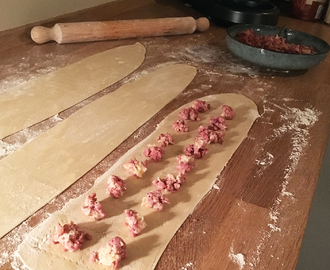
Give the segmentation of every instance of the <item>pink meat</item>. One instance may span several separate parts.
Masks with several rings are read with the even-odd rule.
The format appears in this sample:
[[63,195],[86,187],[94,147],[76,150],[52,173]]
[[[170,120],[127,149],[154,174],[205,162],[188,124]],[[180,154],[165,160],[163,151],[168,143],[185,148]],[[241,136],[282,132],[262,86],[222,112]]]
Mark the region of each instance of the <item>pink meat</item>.
[[191,156],[197,159],[203,158],[208,152],[209,151],[206,147],[207,141],[204,140],[200,137],[198,137],[195,142],[196,143],[188,145],[184,151],[184,154],[187,156]]
[[51,242],[55,244],[60,244],[65,252],[73,252],[79,250],[83,244],[85,239],[90,240],[91,236],[87,233],[83,232],[72,220],[68,223],[63,225],[59,224],[56,226],[56,230],[51,239]]
[[134,210],[125,210],[126,220],[125,225],[129,227],[129,230],[132,236],[135,237],[140,234],[142,230],[146,227],[146,224],[143,217],[136,211]]
[[209,123],[210,123],[209,129],[216,130],[214,131],[219,130],[223,131],[227,130],[227,126],[225,122],[225,118],[221,116],[217,117],[210,117]]
[[143,198],[142,203],[142,205],[148,207],[153,208],[159,211],[163,210],[164,205],[165,203],[169,204],[170,203],[168,199],[162,194],[161,190],[154,190],[156,191],[151,191],[147,193],[147,195]]
[[187,132],[189,131],[189,127],[185,120],[181,119],[180,120],[176,120],[172,125],[172,126],[174,130],[174,131],[179,132]]
[[146,171],[147,171],[147,167],[145,162],[138,161],[136,158],[132,158],[129,162],[124,164],[123,166],[131,175],[135,175],[136,177],[141,178]]
[[83,214],[89,216],[93,217],[96,220],[100,220],[104,218],[105,216],[105,214],[100,203],[98,202],[96,197],[96,193],[92,193],[86,197],[84,204],[81,208]]
[[275,36],[266,35],[262,36],[254,33],[253,29],[247,29],[249,30],[243,31],[236,36],[236,39],[240,42],[254,47],[261,48],[272,51],[288,53],[293,54],[314,54],[316,53],[315,49],[311,46],[291,44],[286,42],[285,38],[277,35]]
[[111,196],[115,198],[119,198],[123,194],[126,189],[126,182],[119,177],[114,175],[111,175],[108,180],[106,186],[106,190],[109,194]]
[[222,131],[216,131],[209,129],[206,127],[202,125],[198,128],[198,137],[202,138],[201,139],[209,144],[214,143],[218,143],[222,144],[224,140],[224,132]]
[[144,150],[144,154],[145,156],[150,158],[157,162],[161,159],[163,154],[164,154],[164,150],[160,147],[156,146],[149,146]]
[[163,133],[158,136],[157,141],[159,144],[160,142],[160,147],[164,148],[165,147],[169,145],[173,145],[175,143],[170,133],[166,132],[168,133],[164,134]]
[[179,113],[179,117],[184,120],[187,120],[196,121],[200,120],[198,113],[198,110],[195,109],[191,107],[190,108],[186,108],[184,109],[180,112]]
[[113,238],[107,243],[107,244],[103,246],[97,251],[92,252],[90,256],[90,260],[106,266],[110,266],[110,269],[114,269],[112,270],[118,269],[119,263],[121,260],[126,258],[127,254],[126,249],[127,249],[126,244],[123,239],[117,236]]
[[195,165],[194,160],[194,158],[183,154],[182,154],[177,157],[177,169],[180,175],[185,175],[186,173],[187,172],[193,169]]
[[223,105],[221,109],[222,111],[220,116],[221,116],[227,120],[231,120],[234,119],[235,115],[236,115],[234,111],[231,107],[227,105]]
[[171,174],[167,174],[166,176],[162,178],[158,177],[157,179],[152,182],[158,189],[160,189],[168,191],[174,193],[180,188],[182,182],[182,178],[179,179],[179,180]]
[[196,110],[201,113],[205,112],[210,109],[210,104],[205,101],[198,100],[194,100],[192,104],[192,108]]
[[184,153],[186,156],[193,156],[195,151],[194,146],[193,144],[190,144],[185,148]]

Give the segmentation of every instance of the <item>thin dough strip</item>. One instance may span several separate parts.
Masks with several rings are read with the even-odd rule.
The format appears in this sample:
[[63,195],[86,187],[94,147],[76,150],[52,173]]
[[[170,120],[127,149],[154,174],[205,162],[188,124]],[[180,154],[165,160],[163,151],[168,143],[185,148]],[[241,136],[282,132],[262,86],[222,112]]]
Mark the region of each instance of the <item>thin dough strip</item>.
[[181,92],[192,80],[196,74],[196,68],[188,65],[178,64],[163,67],[119,88],[115,91],[85,106],[53,128],[42,134],[15,152],[0,161],[0,195],[1,199],[0,210],[0,237],[4,235],[69,186],[87,172],[113,150],[138,128]]
[[37,123],[62,111],[85,99],[120,80],[132,72],[140,66],[144,60],[146,50],[142,44],[137,43],[133,45],[122,46],[96,54],[72,64],[13,88],[9,90],[0,96],[0,138],[7,136],[27,127]]
[[[105,267],[89,261],[89,255],[115,236],[119,236],[126,242],[128,258],[120,262],[120,270],[151,270],[155,268],[159,259],[172,237],[200,201],[212,187],[215,181],[216,177],[245,138],[255,119],[259,116],[256,105],[249,99],[239,94],[220,94],[201,98],[211,104],[211,110],[200,115],[201,121],[189,122],[190,132],[178,134],[173,132],[171,125],[178,118],[178,114],[186,105],[167,116],[152,134],[129,151],[115,163],[113,167],[98,179],[93,187],[84,195],[72,200],[61,210],[53,214],[49,218],[30,233],[19,247],[17,253],[25,264],[31,269],[68,269],[72,270],[85,269],[107,269]],[[228,128],[223,145],[217,144],[208,145],[209,152],[202,160],[196,160],[196,166],[192,171],[187,173],[187,179],[176,194],[167,193],[170,202],[161,212],[141,206],[142,199],[148,191],[156,189],[152,184],[152,180],[169,173],[175,173],[176,157],[181,154],[187,145],[194,142],[197,134],[198,125],[207,124],[210,116],[220,116],[222,104],[230,105],[236,113],[234,120],[228,121]],[[155,143],[160,133],[171,132],[176,143],[164,148],[164,157],[158,162],[149,163],[147,171],[141,179],[129,175],[122,165],[133,157],[141,161],[145,158],[142,153],[147,146]],[[73,253],[65,253],[59,245],[50,244],[49,240],[57,223],[66,223],[71,219],[86,232],[92,235],[93,239],[84,243],[83,249]],[[80,212],[80,208],[84,201],[86,195],[95,192],[106,214],[106,219],[99,221],[94,221]],[[124,224],[125,220],[124,209],[134,209],[145,217],[147,226],[138,237],[133,238]],[[109,197],[105,190],[107,180],[111,174],[120,176],[126,181],[127,189],[121,198],[116,199]]]

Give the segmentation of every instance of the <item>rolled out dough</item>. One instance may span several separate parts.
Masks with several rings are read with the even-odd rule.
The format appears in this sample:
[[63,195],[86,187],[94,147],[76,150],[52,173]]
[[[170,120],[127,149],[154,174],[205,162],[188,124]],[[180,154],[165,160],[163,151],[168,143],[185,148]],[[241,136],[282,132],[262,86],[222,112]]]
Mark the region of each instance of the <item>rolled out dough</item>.
[[139,67],[143,61],[145,56],[145,49],[142,44],[137,43],[133,45],[122,46],[93,55],[75,63],[35,79],[11,89],[0,95],[0,138],[4,137],[41,121],[60,112],[65,109],[83,100],[125,77]]
[[183,90],[192,80],[196,74],[196,67],[180,64],[162,67],[130,83],[126,84],[115,91],[87,105],[51,129],[37,137],[32,141],[12,154],[0,160],[0,196],[1,200],[0,207],[0,237],[5,234],[69,186],[93,167],[137,129]]
[[[93,188],[80,197],[72,200],[61,210],[53,214],[49,218],[30,233],[19,247],[17,253],[25,264],[31,269],[108,269],[88,260],[90,253],[97,250],[114,236],[121,236],[127,244],[128,257],[120,262],[120,269],[151,270],[155,268],[160,257],[169,242],[177,230],[199,202],[207,193],[213,185],[217,176],[246,136],[255,119],[259,116],[256,105],[250,100],[244,96],[236,94],[220,94],[205,97],[201,99],[210,102],[212,108],[209,112],[200,114],[201,121],[195,122],[189,122],[190,131],[188,133],[174,134],[171,126],[174,121],[178,119],[178,113],[182,108],[171,113],[158,127],[155,132],[128,152],[107,172],[97,180]],[[163,176],[167,173],[175,173],[176,157],[183,152],[184,148],[196,138],[198,125],[208,125],[209,116],[219,116],[223,103],[232,106],[236,113],[235,120],[227,121],[228,127],[224,144],[212,144],[208,146],[209,152],[202,160],[196,160],[196,167],[187,174],[187,179],[176,194],[166,193],[171,203],[164,207],[163,211],[156,211],[141,206],[141,201],[147,192],[154,189],[151,182],[159,176]],[[142,154],[144,149],[151,144],[155,144],[159,133],[171,132],[176,144],[164,148],[165,154],[159,163],[149,162],[146,174],[140,179],[130,176],[121,166],[135,156],[139,160],[145,159]],[[72,253],[65,253],[59,245],[50,244],[49,240],[57,223],[64,223],[72,220],[84,230],[92,235],[93,239],[85,242],[82,250]],[[94,221],[88,217],[81,214],[80,208],[87,194],[95,192],[107,216],[104,220]],[[147,226],[138,237],[133,238],[124,224],[125,220],[124,210],[128,208],[134,209],[144,216]],[[105,188],[107,179],[112,173],[126,180],[127,188],[122,198],[115,199],[106,194]]]

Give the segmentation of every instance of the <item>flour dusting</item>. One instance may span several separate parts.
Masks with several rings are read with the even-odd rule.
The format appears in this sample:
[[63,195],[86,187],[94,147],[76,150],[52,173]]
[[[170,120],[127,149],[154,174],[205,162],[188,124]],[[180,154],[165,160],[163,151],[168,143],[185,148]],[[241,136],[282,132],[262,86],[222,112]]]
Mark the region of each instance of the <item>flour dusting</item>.
[[26,223],[28,222],[23,222],[21,225],[8,234],[6,241],[6,244],[4,244],[0,245],[0,268],[5,264],[11,261],[11,265],[13,269],[17,270],[28,269],[23,266],[21,262],[14,253],[15,250],[18,244],[23,241],[27,234],[31,229],[31,227]]
[[241,60],[237,58],[227,51],[222,51],[218,46],[214,46],[196,45],[191,46],[179,48],[179,50],[175,52],[166,53],[166,56],[172,58],[176,59],[179,57],[184,58],[194,63],[198,62],[211,65],[211,66],[216,65],[217,69],[220,68],[227,73],[224,74],[216,73],[220,76],[235,76],[235,74],[245,74],[252,77],[258,77],[259,73],[258,67],[250,66],[243,65]]
[[31,141],[39,135],[52,127],[63,120],[62,118],[57,115],[54,115],[54,116],[48,119],[46,124],[42,125],[42,127],[35,126],[34,128],[26,128],[22,130],[11,136],[10,141],[8,141],[0,140],[0,160],[16,151],[23,146]]
[[188,262],[189,263],[185,263],[187,264],[179,269],[181,270],[191,270],[195,269],[194,264],[192,262]]
[[[305,153],[305,151],[309,144],[310,136],[310,130],[314,124],[318,121],[318,117],[322,114],[320,112],[312,108],[308,107],[301,109],[285,105],[281,106],[269,103],[266,102],[265,106],[264,113],[271,113],[275,112],[274,107],[280,110],[280,119],[281,125],[273,130],[272,134],[265,139],[265,143],[280,140],[285,136],[290,135],[290,139],[291,147],[290,151],[289,162],[284,171],[284,176],[280,187],[280,191],[278,196],[270,209],[269,220],[268,226],[269,230],[261,232],[261,240],[250,260],[249,266],[253,267],[257,266],[260,260],[260,256],[264,246],[264,243],[271,237],[273,233],[279,233],[282,231],[279,225],[281,218],[281,208],[284,200],[289,203],[295,203],[294,195],[289,189],[290,180],[298,165],[300,159]],[[274,162],[275,157],[270,153],[265,153],[255,161],[260,168],[259,172],[265,169]],[[283,100],[285,103],[293,100]]]
[[233,250],[233,249],[232,245],[230,249],[229,257],[232,261],[238,265],[239,269],[240,270],[242,270],[246,263],[245,260],[245,256],[241,253],[237,253],[235,254]]

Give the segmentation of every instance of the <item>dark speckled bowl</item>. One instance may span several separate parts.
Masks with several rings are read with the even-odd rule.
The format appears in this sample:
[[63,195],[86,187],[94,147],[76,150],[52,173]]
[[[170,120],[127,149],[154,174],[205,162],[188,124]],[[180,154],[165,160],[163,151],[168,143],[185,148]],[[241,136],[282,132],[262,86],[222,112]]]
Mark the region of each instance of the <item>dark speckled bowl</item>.
[[293,43],[298,45],[303,44],[307,46],[313,46],[313,47],[317,53],[312,55],[293,54],[276,52],[250,46],[241,43],[235,39],[237,34],[248,29],[253,29],[256,34],[265,35],[276,35],[281,31],[281,27],[260,25],[235,25],[227,29],[227,35],[226,40],[229,50],[234,54],[242,59],[267,68],[277,70],[305,70],[318,65],[325,60],[330,49],[330,47],[327,42],[313,35],[290,29],[285,29],[282,35],[288,43]]

